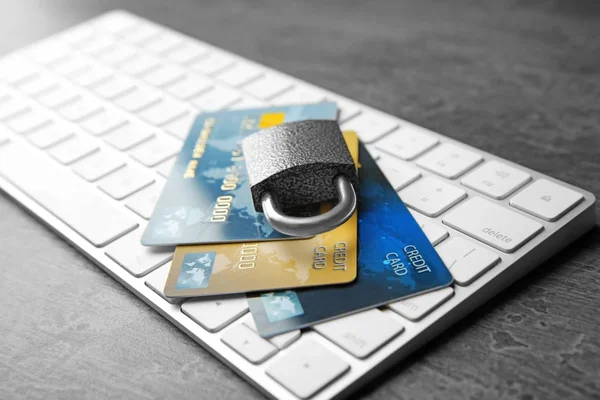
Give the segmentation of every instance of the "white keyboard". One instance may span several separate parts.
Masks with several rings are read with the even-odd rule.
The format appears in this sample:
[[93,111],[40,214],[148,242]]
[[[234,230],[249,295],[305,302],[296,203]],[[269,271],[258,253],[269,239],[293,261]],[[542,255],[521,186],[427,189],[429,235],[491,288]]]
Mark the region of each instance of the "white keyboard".
[[[116,10],[4,57],[0,62],[0,187],[173,323],[269,396],[282,399],[325,399],[346,396],[380,372],[394,364],[595,225],[594,196],[585,191],[301,81],[133,15]],[[141,247],[138,241],[193,118],[200,111],[326,101],[338,102],[342,129],[356,129],[455,277],[455,286],[266,340],[257,335],[245,297],[180,302],[165,298],[161,292],[174,249],[153,249]]]

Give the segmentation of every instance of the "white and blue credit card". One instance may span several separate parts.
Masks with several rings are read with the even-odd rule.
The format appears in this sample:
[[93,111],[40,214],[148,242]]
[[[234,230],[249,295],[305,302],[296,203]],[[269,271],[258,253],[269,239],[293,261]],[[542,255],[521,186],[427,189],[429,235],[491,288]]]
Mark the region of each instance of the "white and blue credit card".
[[288,106],[260,109],[226,111],[199,115],[193,125],[173,168],[141,240],[142,245],[153,246],[274,240],[290,238],[271,228],[262,214],[255,212],[240,142],[243,138],[261,129],[289,122],[312,119],[336,120],[338,107],[333,103],[319,103],[308,105]]
[[410,296],[448,286],[454,281],[451,274],[415,220],[366,149],[360,144],[359,155],[359,173],[360,185],[358,209],[358,275],[355,281],[346,285],[274,292],[248,296],[249,306],[258,331],[265,338],[362,310],[375,307]]

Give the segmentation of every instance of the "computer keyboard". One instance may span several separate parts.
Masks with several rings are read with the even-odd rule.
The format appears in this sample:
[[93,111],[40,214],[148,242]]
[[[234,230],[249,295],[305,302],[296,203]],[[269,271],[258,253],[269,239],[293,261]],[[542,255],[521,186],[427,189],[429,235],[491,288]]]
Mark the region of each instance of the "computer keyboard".
[[[227,364],[268,396],[283,399],[327,399],[345,396],[403,358],[489,298],[560,250],[595,224],[594,196],[590,193],[266,67],[128,13],[116,10],[8,55],[0,61],[0,187],[152,307]],[[357,132],[454,275],[454,286],[264,340],[257,333],[244,296],[182,301],[165,297],[162,292],[174,248],[146,248],[138,242],[192,121],[198,112],[326,101],[338,102],[341,128]]]

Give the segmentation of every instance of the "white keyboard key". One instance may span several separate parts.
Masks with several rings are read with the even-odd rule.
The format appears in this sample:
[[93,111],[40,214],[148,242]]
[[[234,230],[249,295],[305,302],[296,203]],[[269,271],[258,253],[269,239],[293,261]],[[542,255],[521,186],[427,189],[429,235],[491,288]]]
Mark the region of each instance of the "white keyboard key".
[[202,74],[206,75],[210,75],[215,73],[221,71],[230,66],[234,63],[234,59],[230,56],[224,53],[217,51],[213,50],[207,55],[201,58],[191,65],[192,69]]
[[214,88],[191,100],[192,104],[204,112],[210,112],[222,110],[242,99],[239,92],[235,90],[221,86],[215,86]]
[[410,321],[419,321],[449,299],[454,295],[454,289],[451,287],[446,287],[434,291],[422,294],[389,304],[388,307]]
[[4,120],[18,115],[30,109],[30,105],[25,101],[21,98],[13,97],[9,97],[8,99],[4,99],[0,103],[0,120]]
[[241,63],[235,65],[216,75],[217,79],[230,85],[235,87],[243,85],[251,81],[260,77],[263,73],[261,69],[250,64]]
[[148,167],[153,167],[173,156],[179,153],[182,147],[182,143],[166,136],[158,136],[143,143],[133,149],[130,153],[131,157]]
[[59,40],[67,44],[71,45],[75,45],[84,40],[89,38],[93,35],[95,31],[89,24],[75,26],[65,31],[58,36]]
[[348,371],[350,367],[345,361],[318,342],[313,339],[309,339],[300,342],[298,345],[292,348],[272,363],[266,371],[267,374],[299,398],[303,399],[307,399],[311,397],[316,393]]
[[172,304],[177,304],[181,303],[185,299],[179,298],[172,298],[164,296],[164,289],[169,272],[171,263],[168,263],[149,274],[144,283],[157,294],[161,297],[168,302]]
[[417,212],[411,209],[409,210],[417,223],[421,229],[433,246],[436,246],[448,237],[449,235],[448,231],[442,228]]
[[2,126],[0,126],[0,146],[9,142],[9,133],[8,129]]
[[97,84],[102,81],[110,77],[115,73],[110,69],[98,64],[96,64],[76,74],[72,77],[73,81],[77,84],[84,87],[88,87]]
[[552,222],[556,221],[573,208],[583,200],[583,195],[577,192],[552,182],[545,179],[539,179],[519,193],[510,200],[510,205],[514,207],[544,220]]
[[7,122],[7,126],[16,133],[23,134],[33,131],[46,125],[51,122],[50,116],[45,112],[41,110],[36,108],[37,109],[32,109],[13,118]]
[[51,91],[42,94],[38,97],[38,101],[42,104],[50,108],[59,108],[71,102],[73,102],[79,98],[80,91],[74,87],[65,85],[60,85],[60,86]]
[[46,149],[55,145],[72,137],[74,133],[72,129],[63,124],[53,123],[39,129],[27,136],[27,139],[37,147],[41,149]]
[[46,73],[42,73],[26,81],[18,86],[19,90],[23,93],[30,96],[34,97],[52,89],[58,86],[59,82],[55,77],[50,74]]
[[445,142],[420,158],[417,162],[418,165],[443,177],[450,179],[454,179],[468,171],[483,160],[480,155],[470,151]]
[[0,61],[0,80],[13,85],[30,78],[37,74],[40,71],[28,61],[16,56],[10,56]]
[[458,285],[465,286],[469,284],[479,277],[499,262],[500,258],[497,254],[471,242],[461,237],[456,237],[438,246],[436,250],[451,273],[455,281]]
[[[301,337],[301,332],[299,329],[292,331],[271,337],[267,340],[278,348],[283,349],[287,347],[297,340]],[[250,317],[245,320],[244,324],[254,332],[258,332],[254,321],[251,315]]]
[[81,125],[85,130],[97,136],[102,135],[127,123],[127,120],[124,114],[119,111],[112,109],[106,109],[99,113],[85,120]]
[[329,97],[326,101],[331,101],[336,103],[338,108],[338,122],[342,123],[358,115],[361,111],[359,104],[340,98],[333,98]]
[[155,206],[161,194],[163,187],[163,183],[156,183],[130,196],[125,205],[141,217],[148,220],[151,216]]
[[168,133],[182,140],[184,140],[188,135],[191,127],[198,114],[194,112],[191,112],[184,115],[169,123],[163,127]]
[[461,184],[496,199],[503,199],[523,185],[531,179],[530,175],[524,172],[497,161],[489,161],[464,177],[461,181]]
[[175,96],[185,100],[189,99],[202,93],[207,91],[213,87],[213,84],[211,80],[195,74],[189,74],[182,79],[175,82],[165,88],[165,90]]
[[48,153],[55,159],[63,164],[68,165],[73,163],[97,151],[98,147],[95,143],[88,139],[81,136],[76,136],[62,142],[51,149]]
[[217,332],[219,331],[248,312],[248,305],[245,295],[239,296],[229,296],[225,298],[211,298],[195,300],[191,300],[184,303],[181,308],[182,312],[209,332]]
[[123,37],[127,40],[133,43],[139,44],[146,41],[159,34],[160,32],[159,28],[155,27],[155,26],[148,23],[143,23],[138,25],[132,29],[127,31],[123,33]]
[[436,217],[459,202],[467,196],[465,191],[436,178],[430,177],[425,177],[399,192],[401,198],[406,205],[430,217]]
[[117,200],[121,200],[142,189],[150,185],[154,182],[154,178],[147,172],[130,166],[126,166],[111,174],[100,182],[99,189],[107,194]]
[[52,69],[56,72],[60,74],[68,77],[78,72],[82,72],[85,68],[89,68],[91,64],[89,60],[81,56],[75,55],[77,54],[72,54],[71,56],[60,61],[52,65]]
[[59,112],[66,118],[72,121],[81,121],[103,110],[98,100],[87,96],[85,97],[80,97],[75,101],[64,106],[59,109]]
[[166,31],[165,31],[145,41],[142,44],[146,49],[156,53],[162,53],[175,48],[183,44],[183,38],[176,34]]
[[237,324],[222,335],[221,341],[230,347],[247,360],[254,364],[259,364],[263,362],[274,355],[278,350],[276,347],[243,324]]
[[114,35],[116,35],[133,28],[137,24],[138,20],[128,14],[116,11],[114,12],[110,12],[95,20],[94,23],[94,27],[98,30],[105,31]]
[[253,96],[263,100],[267,100],[292,88],[293,84],[289,79],[272,73],[269,73],[256,80],[251,82],[243,87],[243,90]]
[[76,47],[81,51],[89,55],[96,55],[108,50],[112,46],[115,44],[115,40],[108,36],[95,36],[79,43]]
[[316,91],[311,89],[301,88],[296,86],[290,90],[286,91],[281,94],[276,96],[269,101],[275,105],[283,105],[304,104],[317,103],[321,102],[325,100],[325,94]]
[[92,90],[98,95],[107,99],[112,99],[119,96],[124,94],[134,89],[135,85],[134,81],[128,78],[118,75],[116,75],[108,79],[93,87]]
[[341,125],[342,131],[350,130],[355,131],[363,142],[368,143],[374,142],[381,137],[394,130],[399,126],[398,122],[393,118],[380,113],[372,112],[364,112]]
[[139,115],[142,118],[154,125],[162,125],[186,114],[191,112],[189,107],[184,103],[166,98],[161,101],[143,110]]
[[48,65],[67,57],[70,51],[64,44],[58,41],[53,41],[51,38],[37,43],[25,50],[27,56],[39,64]]
[[151,85],[159,87],[167,85],[176,81],[183,78],[185,73],[184,69],[178,66],[171,64],[163,64],[156,68],[143,75],[142,75],[141,79]]
[[164,177],[167,178],[169,177],[176,160],[176,157],[172,157],[172,158],[160,164],[156,169],[159,174]]
[[209,49],[205,46],[192,42],[187,42],[180,46],[175,48],[166,53],[166,57],[175,62],[182,64],[186,64],[191,62],[208,53]]
[[366,145],[365,147],[373,159],[376,161],[381,159],[381,152],[373,145]]
[[171,260],[173,256],[174,247],[149,247],[141,245],[140,240],[143,230],[140,228],[128,234],[114,242],[107,248],[106,255],[134,276],[139,277],[144,276],[150,272]]
[[144,54],[139,54],[122,63],[119,67],[121,70],[129,74],[138,76],[158,67],[160,64],[160,59],[156,58],[156,57]]
[[137,51],[134,47],[123,43],[116,43],[105,52],[99,55],[98,54],[98,59],[104,63],[114,65],[118,65],[122,63],[136,55]]
[[313,329],[353,355],[358,358],[364,359],[402,332],[404,328],[397,320],[386,314],[378,309],[371,309],[315,325]]
[[159,101],[161,97],[160,93],[155,90],[142,87],[138,87],[133,90],[119,97],[115,101],[116,104],[128,111],[137,112]]
[[380,157],[377,163],[384,174],[390,183],[394,188],[397,191],[405,187],[418,179],[421,175],[420,171],[408,166],[404,163],[389,156],[383,156],[385,157]]
[[95,246],[101,247],[138,226],[123,210],[116,208],[107,202],[94,192],[90,192],[86,183],[69,171],[60,169],[51,161],[24,147],[12,143],[0,147],[0,174],[32,198],[39,204]]
[[479,197],[474,197],[450,212],[442,219],[445,224],[506,253],[512,253],[539,233],[544,228],[541,224],[518,213]]
[[439,142],[433,135],[429,134],[427,130],[413,125],[406,124],[401,126],[399,130],[392,135],[388,135],[376,143],[376,147],[382,151],[404,160],[411,160],[433,147]]
[[104,139],[108,144],[119,150],[128,150],[153,137],[154,133],[151,129],[140,123],[132,123],[130,122],[118,127],[106,135]]
[[240,110],[257,108],[261,108],[268,107],[269,103],[259,100],[249,96],[244,96],[241,101],[239,101],[228,107],[229,110]]
[[125,165],[125,162],[119,157],[106,151],[98,151],[75,164],[73,168],[76,173],[89,182],[93,182],[117,170]]

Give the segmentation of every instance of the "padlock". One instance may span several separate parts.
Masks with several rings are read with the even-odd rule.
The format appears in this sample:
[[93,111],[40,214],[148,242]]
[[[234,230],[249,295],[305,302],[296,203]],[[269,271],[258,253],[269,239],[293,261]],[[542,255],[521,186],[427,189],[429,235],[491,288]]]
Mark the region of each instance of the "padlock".
[[[242,149],[245,159],[254,206],[257,212],[263,212],[270,225],[278,231],[291,236],[309,236],[328,231],[342,224],[352,216],[357,204],[356,190],[358,186],[358,178],[355,165],[336,121],[326,120],[309,120],[288,123],[264,129],[245,138],[242,142]],[[335,207],[323,214],[306,217],[291,216],[281,211],[326,202],[336,202]]]

